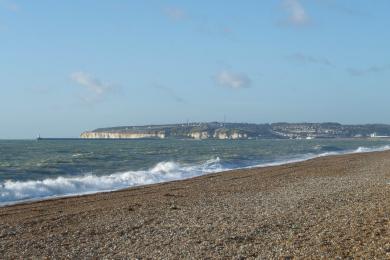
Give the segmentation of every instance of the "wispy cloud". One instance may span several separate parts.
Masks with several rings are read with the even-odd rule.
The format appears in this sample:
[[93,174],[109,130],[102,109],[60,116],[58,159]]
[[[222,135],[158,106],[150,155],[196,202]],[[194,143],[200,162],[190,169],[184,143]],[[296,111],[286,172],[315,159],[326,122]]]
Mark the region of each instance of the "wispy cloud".
[[114,89],[112,85],[107,84],[103,83],[98,79],[84,72],[75,72],[70,75],[71,80],[86,90],[86,94],[81,98],[88,103],[91,103],[103,100],[107,94],[113,91]]
[[171,20],[177,22],[181,22],[186,21],[189,28],[204,35],[209,36],[214,36],[227,38],[231,38],[234,32],[233,28],[225,24],[220,24],[211,17],[205,16],[207,15],[192,14],[188,12],[184,9],[176,6],[166,7],[162,10],[164,15]]
[[172,7],[167,7],[163,9],[164,14],[171,19],[177,21],[179,21],[187,19],[188,17],[187,13],[182,9],[178,7],[174,7],[170,6]]
[[184,99],[177,94],[176,91],[171,88],[165,86],[157,85],[153,87],[155,88],[162,91],[165,94],[171,98],[175,101],[179,103],[186,103],[185,99]]
[[[12,12],[18,12],[20,9],[19,5],[13,2],[5,0],[0,0],[0,10],[6,10]],[[8,26],[1,21],[0,22],[0,32],[3,32],[8,30]]]
[[333,66],[332,62],[329,59],[325,58],[315,57],[301,53],[295,53],[286,57],[287,60],[303,64],[315,64],[327,66]]
[[381,66],[375,65],[364,69],[348,68],[347,71],[351,76],[363,76],[374,73],[378,73],[390,70],[390,65],[383,65]]
[[283,9],[287,12],[288,16],[287,20],[283,21],[286,25],[287,24],[295,26],[303,26],[309,24],[310,20],[310,19],[305,9],[299,0],[283,0],[282,5]]
[[352,5],[346,6],[342,1],[334,0],[316,0],[315,2],[322,5],[327,8],[331,10],[333,10],[337,12],[351,16],[364,17],[371,17],[371,14],[367,13],[367,10],[364,10],[358,9],[357,5]]
[[20,10],[20,9],[19,5],[11,1],[4,0],[0,0],[0,6],[4,8],[9,11],[14,12],[16,12]]
[[214,79],[217,84],[221,86],[230,88],[234,89],[238,89],[250,87],[252,82],[250,78],[244,73],[240,73],[232,72],[227,70],[223,70],[218,73],[214,76]]

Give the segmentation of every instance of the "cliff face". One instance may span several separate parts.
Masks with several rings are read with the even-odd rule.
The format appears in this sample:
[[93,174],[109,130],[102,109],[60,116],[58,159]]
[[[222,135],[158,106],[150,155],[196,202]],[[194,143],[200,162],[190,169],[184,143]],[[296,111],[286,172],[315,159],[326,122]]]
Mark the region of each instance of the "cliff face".
[[[92,131],[88,132],[83,132],[79,137],[86,139],[132,139],[155,138],[162,139],[166,138],[166,134],[162,131],[140,132],[108,132],[110,131],[105,132],[101,131],[97,132]],[[242,133],[237,131],[226,131],[218,129],[213,133],[209,134],[207,131],[197,131],[189,133],[188,137],[199,140],[207,139],[211,138],[218,139],[247,139],[248,137],[246,133]]]
[[164,132],[153,132],[135,133],[127,132],[122,133],[116,132],[85,132],[80,135],[81,138],[88,139],[132,139],[153,138],[158,138],[162,139],[166,137]]
[[194,139],[208,139],[210,137],[207,131],[202,131],[204,132],[193,132],[189,134],[189,138],[190,137]]
[[247,139],[248,137],[249,136],[245,133],[237,130],[221,129],[218,129],[214,132],[213,137],[216,139]]
[[390,137],[390,125],[377,124],[371,125],[343,125],[336,123],[285,123],[263,124],[229,123],[210,122],[208,123],[197,123],[177,124],[157,125],[135,126],[122,126],[96,129],[92,131],[82,133],[80,138],[99,139],[130,139],[151,138],[160,139],[168,137],[175,138],[212,139],[255,139],[260,138],[264,139],[275,138],[283,139],[324,138],[337,138]]

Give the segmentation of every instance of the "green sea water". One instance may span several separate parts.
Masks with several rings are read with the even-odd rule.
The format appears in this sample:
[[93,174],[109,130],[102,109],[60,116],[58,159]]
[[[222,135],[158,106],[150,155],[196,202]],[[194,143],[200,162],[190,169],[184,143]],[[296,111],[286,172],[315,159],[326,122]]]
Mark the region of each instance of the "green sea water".
[[327,155],[389,149],[390,139],[353,139],[305,140],[205,140],[201,141],[189,140],[165,139],[167,140],[44,140],[40,141],[32,140],[0,140],[0,204],[7,204],[27,200],[33,200],[56,196],[63,196],[119,189],[134,186],[181,179],[232,169],[265,165],[280,164]]

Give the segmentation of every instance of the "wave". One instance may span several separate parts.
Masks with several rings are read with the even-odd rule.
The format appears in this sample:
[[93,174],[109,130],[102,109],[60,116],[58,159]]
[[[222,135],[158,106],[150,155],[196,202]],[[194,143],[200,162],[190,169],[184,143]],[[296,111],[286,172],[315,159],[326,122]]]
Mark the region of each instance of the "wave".
[[353,153],[363,153],[368,152],[383,151],[390,150],[390,145],[383,145],[385,146],[377,147],[360,147],[353,151]]
[[157,164],[152,168],[148,170],[136,171],[131,171],[101,176],[97,176],[92,174],[76,177],[59,177],[50,179],[23,181],[13,181],[9,180],[0,185],[0,205],[12,204],[17,202],[64,196],[86,194],[100,192],[117,190],[129,187],[185,179],[210,173],[224,171],[218,157],[202,164],[193,166],[184,166],[174,162],[161,162]]
[[0,205],[7,205],[21,202],[67,196],[87,194],[117,190],[137,186],[179,180],[186,179],[207,174],[242,168],[248,168],[274,166],[298,162],[324,156],[357,153],[380,151],[390,150],[390,145],[372,148],[366,147],[360,147],[354,150],[328,152],[317,154],[309,154],[299,155],[285,159],[271,161],[246,167],[224,167],[218,157],[197,165],[184,165],[174,162],[161,162],[157,164],[152,168],[148,170],[130,171],[101,176],[90,174],[77,177],[64,177],[50,178],[42,180],[18,181],[14,181],[10,180],[0,183]]
[[351,150],[347,150],[333,151],[320,153],[318,154],[310,153],[298,156],[284,160],[277,160],[272,162],[264,163],[246,167],[244,168],[253,168],[262,167],[277,166],[282,165],[299,162],[305,161],[321,157],[336,155],[350,154],[359,153],[376,152],[390,150],[390,145],[384,145],[386,146],[374,147],[358,147],[357,149]]

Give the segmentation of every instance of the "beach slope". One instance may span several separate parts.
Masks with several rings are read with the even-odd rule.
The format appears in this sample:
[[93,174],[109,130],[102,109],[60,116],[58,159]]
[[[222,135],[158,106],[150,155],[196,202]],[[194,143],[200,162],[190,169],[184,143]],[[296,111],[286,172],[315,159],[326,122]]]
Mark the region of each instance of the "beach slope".
[[209,175],[187,180],[134,188],[121,191],[23,204],[0,208],[0,257],[5,258],[84,258],[100,257],[115,258],[219,258],[314,258],[357,257],[390,259],[390,151],[323,157],[307,161],[280,166],[239,170]]

